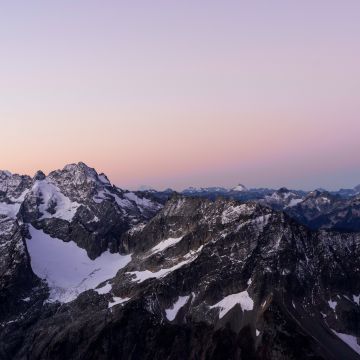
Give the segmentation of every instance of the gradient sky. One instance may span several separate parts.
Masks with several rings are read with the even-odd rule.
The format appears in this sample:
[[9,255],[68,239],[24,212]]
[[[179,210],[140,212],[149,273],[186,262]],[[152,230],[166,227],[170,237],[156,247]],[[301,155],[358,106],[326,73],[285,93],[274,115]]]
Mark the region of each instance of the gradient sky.
[[94,1],[90,0],[32,1],[11,0],[0,2],[0,168],[16,172],[33,174],[37,169],[50,170],[63,167],[67,163],[82,161],[108,174],[111,181],[122,187],[134,188],[145,183],[158,188],[217,185],[232,186],[240,182],[250,187],[264,186],[312,189],[320,186],[326,188],[353,187],[360,182],[360,0],[250,1],[175,0]]

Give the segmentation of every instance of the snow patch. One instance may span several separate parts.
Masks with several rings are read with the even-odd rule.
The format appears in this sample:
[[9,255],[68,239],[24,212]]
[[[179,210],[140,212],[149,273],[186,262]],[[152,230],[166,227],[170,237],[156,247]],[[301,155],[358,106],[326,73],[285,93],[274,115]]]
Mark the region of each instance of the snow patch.
[[359,305],[360,303],[360,295],[357,296],[353,295],[353,301]]
[[107,175],[101,174],[99,175],[98,176],[99,180],[103,183],[109,185],[110,185],[110,182],[106,176]]
[[133,208],[133,204],[127,199],[120,198],[119,196],[115,194],[111,194],[115,200],[115,201],[120,208],[125,208],[130,209],[128,208]]
[[108,199],[108,193],[106,189],[98,191],[98,193],[93,197],[93,201],[98,204],[103,202],[104,200]]
[[129,192],[130,193],[125,193],[124,196],[131,201],[135,202],[140,208],[142,211],[142,208],[152,208],[154,205],[154,203],[150,200],[146,198],[142,198],[138,197],[135,193]]
[[19,203],[10,204],[1,202],[3,203],[0,203],[0,215],[4,215],[7,217],[15,219],[19,211],[21,204]]
[[251,219],[243,222],[237,227],[236,232],[240,231],[243,228],[249,225],[251,225],[255,227],[258,231],[263,232],[265,225],[266,227],[268,223],[271,216],[271,214],[269,214],[265,215],[259,216],[254,219]]
[[[74,241],[67,242],[51,237],[41,230],[37,230],[33,227],[29,225],[29,230],[32,238],[26,240],[27,247],[30,255],[32,268],[35,274],[41,278],[47,281],[50,289],[50,301],[68,302],[73,300],[82,292],[87,290],[96,288],[97,285],[115,276],[118,270],[126,266],[131,260],[131,255],[123,256],[117,253],[112,255],[108,250],[94,260],[89,259],[85,250],[78,247]],[[101,292],[101,289],[106,290],[102,288],[97,290]]]
[[134,208],[134,205],[127,199],[122,198],[117,195],[118,194],[113,193],[107,189],[105,188],[106,189],[99,190],[97,194],[93,197],[94,202],[99,203],[97,204],[104,202],[102,201],[107,200],[111,201],[114,200],[121,209],[125,208],[130,209],[130,208]]
[[178,312],[187,302],[190,296],[180,296],[177,301],[176,301],[172,307],[165,310],[166,316],[168,320],[173,321],[175,318]]
[[160,242],[154,247],[149,251],[152,253],[157,253],[163,251],[169,247],[170,247],[176,244],[182,240],[183,236],[182,237],[174,238],[169,238]]
[[223,211],[221,220],[223,225],[233,222],[237,220],[241,214],[245,214],[249,212],[249,205],[245,204],[240,204],[242,205],[234,206],[229,206],[228,208]]
[[141,223],[134,225],[129,231],[128,229],[128,234],[130,235],[134,235],[135,233],[140,232],[145,228],[146,224],[147,223]]
[[[40,219],[53,218],[57,218],[62,219],[68,221],[72,220],[80,204],[76,202],[72,202],[69,198],[62,194],[59,188],[53,184],[50,183],[46,180],[37,180],[33,186],[32,191],[35,195],[40,197],[42,199],[42,203],[39,206],[39,210],[43,215]],[[54,210],[54,213],[50,213],[49,210],[50,208]]]
[[160,269],[160,270],[156,272],[152,272],[148,270],[140,271],[129,272],[126,274],[135,275],[135,279],[132,280],[140,283],[148,279],[153,278],[160,278],[165,276],[170,273],[195,260],[195,258],[189,258],[189,259],[182,261],[170,268]]
[[291,199],[287,207],[293,207],[295,206],[303,201],[303,199],[299,198],[294,198],[296,199]]
[[337,302],[335,301],[329,300],[328,303],[331,308],[335,311],[337,304]]
[[105,189],[99,191],[93,198],[94,202],[101,203],[105,200],[109,200],[110,201],[114,200],[121,209],[134,209],[139,208],[140,212],[142,212],[146,209],[160,209],[161,205],[146,198],[140,198],[135,194],[131,192],[123,194],[124,198],[121,197],[117,194],[112,192],[105,188]]
[[135,279],[131,281],[142,282],[151,278],[159,278],[163,277],[187,264],[191,263],[193,261],[198,257],[204,246],[205,245],[201,245],[198,249],[189,251],[183,258],[186,259],[169,268],[161,269],[160,270],[156,272],[152,272],[148,270],[140,271],[127,272],[127,274],[134,275],[135,275]]
[[211,310],[213,308],[218,308],[222,309],[220,310],[219,319],[220,319],[233,308],[236,304],[240,305],[243,311],[245,310],[249,311],[253,310],[254,303],[247,291],[243,291],[243,292],[238,293],[226,296],[226,297],[219,302],[214,305],[210,306]]
[[27,190],[24,190],[22,194],[17,198],[10,197],[10,200],[13,202],[19,202],[17,203],[21,202],[20,203],[24,201],[26,196],[29,191],[29,189],[25,189]]
[[122,304],[130,300],[132,298],[125,298],[115,297],[115,295],[110,303],[109,301],[108,308],[111,308],[116,305]]
[[337,336],[357,353],[360,354],[360,346],[357,341],[357,338],[354,336],[346,334],[336,332],[335,330],[331,329],[333,333]]
[[97,293],[101,295],[109,293],[112,289],[112,285],[108,283],[106,283],[103,287],[95,289],[94,289]]

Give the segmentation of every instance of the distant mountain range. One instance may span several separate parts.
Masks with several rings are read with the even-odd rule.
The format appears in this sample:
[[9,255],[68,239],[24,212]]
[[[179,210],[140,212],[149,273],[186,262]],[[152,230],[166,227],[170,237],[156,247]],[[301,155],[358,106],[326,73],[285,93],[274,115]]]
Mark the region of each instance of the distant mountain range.
[[[213,197],[221,195],[224,196],[232,196],[241,198],[243,197],[252,198],[256,198],[261,197],[267,195],[271,195],[277,191],[290,191],[294,193],[304,195],[310,193],[309,191],[299,190],[288,190],[285,188],[278,189],[278,190],[270,188],[252,188],[248,189],[245,185],[239,184],[232,188],[218,187],[190,187],[183,190],[178,193],[185,195],[206,196]],[[360,184],[352,189],[340,189],[336,191],[329,191],[324,189],[320,189],[313,190],[321,192],[327,193],[344,198],[349,198],[360,194]],[[162,193],[175,193],[176,191],[170,188],[163,190],[157,190],[151,187],[143,185],[137,190],[141,192]]]
[[[300,223],[307,226],[312,229],[330,229],[340,231],[360,231],[360,223],[359,219],[360,209],[359,205],[360,197],[360,185],[352,189],[341,189],[337,191],[330,192],[320,189],[308,192],[301,190],[290,190],[283,188],[277,190],[265,188],[257,189],[248,189],[241,184],[231,189],[227,189],[220,187],[196,188],[189,188],[182,191],[181,195],[188,197],[200,197],[215,201],[219,197],[241,201],[254,201],[264,206],[268,206],[277,211],[283,211]],[[152,191],[144,193],[162,203],[172,197],[176,192],[170,189],[163,191],[150,190]]]
[[189,188],[179,193],[172,190],[158,191],[145,187],[135,192],[121,189],[111,183],[108,177],[83,163],[68,165],[47,175],[40,171],[33,177],[0,171],[0,360],[65,359],[275,359],[317,360],[324,359],[360,359],[360,187],[332,192],[319,189],[311,192],[285,189],[249,189],[240,184],[229,190],[220,187]]

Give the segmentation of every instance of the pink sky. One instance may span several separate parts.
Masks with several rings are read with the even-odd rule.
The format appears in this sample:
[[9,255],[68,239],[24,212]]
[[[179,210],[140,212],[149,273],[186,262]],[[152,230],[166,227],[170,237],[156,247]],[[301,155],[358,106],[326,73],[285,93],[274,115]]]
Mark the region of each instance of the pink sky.
[[107,174],[116,185],[133,188],[145,183],[158,188],[220,185],[231,186],[241,182],[249,186],[285,186],[303,188],[353,186],[360,183],[360,23],[358,19],[360,5],[358,1],[257,1],[114,1],[61,1],[12,1],[0,5],[0,168],[16,172],[33,174],[39,167],[45,171],[63,167],[66,163],[83,161]]

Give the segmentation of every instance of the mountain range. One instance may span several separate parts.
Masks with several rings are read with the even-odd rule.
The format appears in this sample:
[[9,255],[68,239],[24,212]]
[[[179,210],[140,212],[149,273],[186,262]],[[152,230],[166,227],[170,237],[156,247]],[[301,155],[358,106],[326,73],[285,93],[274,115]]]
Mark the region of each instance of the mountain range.
[[178,193],[170,189],[159,191],[145,188],[141,191],[128,191],[111,184],[108,177],[83,163],[67,165],[46,175],[39,170],[33,177],[0,171],[0,359],[160,359],[360,359],[360,187],[334,192],[279,189],[249,189],[240,184],[231,189],[214,188],[190,188]]

